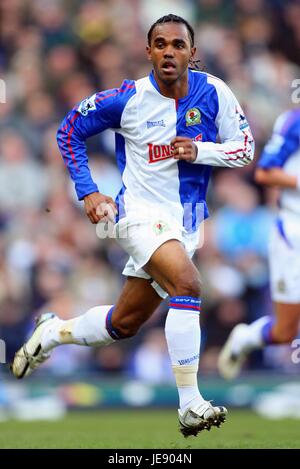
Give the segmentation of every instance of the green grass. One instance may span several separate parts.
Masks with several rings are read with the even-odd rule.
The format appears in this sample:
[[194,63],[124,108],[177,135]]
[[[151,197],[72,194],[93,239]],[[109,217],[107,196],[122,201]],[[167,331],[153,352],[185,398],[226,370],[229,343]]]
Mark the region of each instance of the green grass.
[[128,448],[148,448],[159,449],[163,448],[180,449],[205,448],[300,448],[300,421],[287,419],[271,421],[259,417],[249,411],[231,411],[227,421],[220,429],[214,428],[209,432],[202,432],[196,437],[184,439],[178,431],[176,411],[162,410],[141,411],[135,410],[106,411],[91,413],[70,413],[62,420],[55,422],[23,422],[11,421],[0,423],[0,448],[111,448],[115,449]]

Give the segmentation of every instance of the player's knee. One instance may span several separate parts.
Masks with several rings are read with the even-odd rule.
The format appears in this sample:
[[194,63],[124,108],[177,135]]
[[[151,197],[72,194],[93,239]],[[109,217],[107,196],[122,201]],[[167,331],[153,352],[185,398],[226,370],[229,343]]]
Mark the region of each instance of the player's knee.
[[128,321],[128,318],[124,318],[117,321],[113,321],[113,326],[117,331],[122,338],[129,338],[135,336],[138,331],[141,325],[136,322]]
[[174,291],[171,296],[186,296],[199,297],[201,294],[201,281],[200,276],[197,271],[197,273],[190,275],[186,274],[179,278],[174,286]]

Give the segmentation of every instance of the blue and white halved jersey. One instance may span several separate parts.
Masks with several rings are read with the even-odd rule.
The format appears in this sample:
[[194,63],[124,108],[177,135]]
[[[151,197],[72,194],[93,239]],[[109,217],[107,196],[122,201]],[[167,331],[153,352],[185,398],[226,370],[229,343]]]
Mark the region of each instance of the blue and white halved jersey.
[[[87,138],[109,128],[116,132],[116,154],[118,167],[122,175],[123,185],[116,200],[120,217],[135,201],[142,203],[156,204],[177,218],[184,226],[185,209],[192,213],[192,220],[187,231],[194,231],[198,226],[197,209],[201,205],[204,209],[204,218],[208,215],[205,198],[212,166],[240,167],[250,163],[254,155],[254,141],[247,121],[237,100],[224,82],[213,76],[203,72],[188,70],[188,95],[177,100],[163,96],[155,80],[153,72],[148,76],[135,81],[125,80],[120,88],[97,93],[83,101],[69,113],[63,122],[57,134],[58,145],[75,185],[76,192],[80,201],[85,196],[100,189],[95,184],[89,171],[85,142]],[[199,150],[195,163],[174,160],[169,142],[176,136],[184,136],[193,139]]]
[[[273,133],[269,141],[266,145],[259,161],[258,166],[264,169],[274,168],[278,167],[284,169],[284,171],[300,179],[300,108],[284,112],[278,117],[274,125]],[[293,214],[300,215],[300,191],[296,189],[287,189],[281,189],[280,202],[279,202],[281,213],[291,217]]]

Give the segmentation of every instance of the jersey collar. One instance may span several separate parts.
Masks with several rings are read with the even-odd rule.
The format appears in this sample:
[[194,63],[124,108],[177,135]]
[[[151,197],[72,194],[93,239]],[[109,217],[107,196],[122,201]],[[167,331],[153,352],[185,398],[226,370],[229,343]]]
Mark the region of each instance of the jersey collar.
[[[192,71],[189,68],[188,70],[188,94],[182,98],[178,99],[178,102],[182,102],[187,99],[188,99],[192,92],[193,84],[193,80],[194,76]],[[154,75],[154,71],[152,70],[149,76],[149,79],[154,88],[156,89],[159,94],[161,94],[160,91],[159,87],[155,79]],[[172,98],[168,98],[162,95],[160,95],[168,99],[174,99]]]

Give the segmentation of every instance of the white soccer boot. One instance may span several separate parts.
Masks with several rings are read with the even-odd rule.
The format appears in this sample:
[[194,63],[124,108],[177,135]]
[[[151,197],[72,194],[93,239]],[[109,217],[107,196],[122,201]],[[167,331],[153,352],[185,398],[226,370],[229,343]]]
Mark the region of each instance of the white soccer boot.
[[234,327],[222,349],[219,356],[218,361],[218,367],[220,375],[227,380],[231,380],[237,377],[240,372],[243,365],[247,357],[247,350],[243,350],[240,354],[234,354],[232,350],[233,341],[237,340],[238,336],[243,334],[247,334],[247,330],[249,326],[246,324],[239,324]]
[[49,358],[51,353],[42,351],[41,340],[44,330],[48,327],[50,322],[58,320],[57,316],[53,313],[44,313],[36,319],[36,323],[34,331],[29,339],[18,351],[15,355],[11,368],[12,372],[16,378],[21,379],[28,376],[45,361]]
[[227,414],[227,409],[222,406],[213,406],[208,400],[200,403],[196,403],[184,412],[178,411],[178,413],[180,428],[179,428],[184,437],[192,436],[197,436],[198,433],[203,430],[210,430],[213,425],[218,427],[225,421]]

